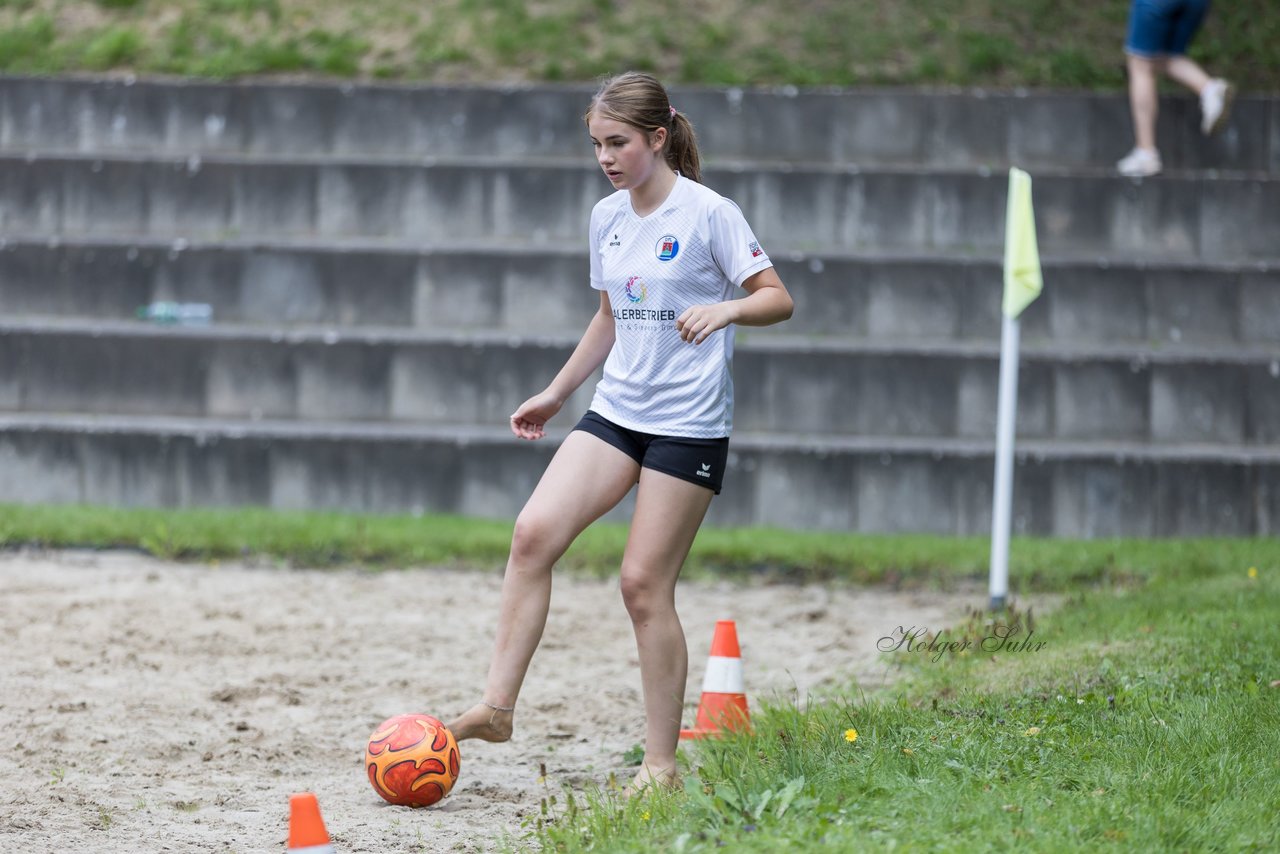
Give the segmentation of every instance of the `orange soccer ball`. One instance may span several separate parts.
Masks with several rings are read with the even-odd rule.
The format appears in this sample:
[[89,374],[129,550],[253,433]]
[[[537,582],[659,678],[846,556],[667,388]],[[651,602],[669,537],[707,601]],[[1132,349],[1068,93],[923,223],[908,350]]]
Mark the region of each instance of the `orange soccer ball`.
[[368,740],[365,762],[370,782],[377,793],[389,803],[415,807],[432,805],[446,796],[455,784],[460,768],[460,753],[454,736],[440,720],[426,714],[405,714],[390,718],[377,727]]

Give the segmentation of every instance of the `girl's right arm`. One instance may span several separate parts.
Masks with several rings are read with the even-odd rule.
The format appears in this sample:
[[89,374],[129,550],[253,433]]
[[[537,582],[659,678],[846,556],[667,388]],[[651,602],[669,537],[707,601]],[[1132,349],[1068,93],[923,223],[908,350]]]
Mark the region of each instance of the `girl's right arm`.
[[600,306],[575,349],[564,366],[546,389],[523,403],[510,418],[511,429],[517,437],[530,440],[543,439],[545,423],[558,412],[565,402],[606,359],[614,344],[616,331],[607,290],[600,292]]

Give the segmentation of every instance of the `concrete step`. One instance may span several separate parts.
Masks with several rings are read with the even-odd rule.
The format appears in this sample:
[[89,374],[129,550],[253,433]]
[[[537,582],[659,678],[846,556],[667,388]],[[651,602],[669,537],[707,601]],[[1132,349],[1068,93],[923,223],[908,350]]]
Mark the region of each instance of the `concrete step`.
[[[0,78],[0,416],[0,500],[173,506],[223,504],[464,513],[511,518],[534,485],[555,444],[515,442],[503,425],[511,408],[555,373],[595,305],[585,283],[586,213],[610,189],[593,165],[580,117],[592,87],[522,87],[507,89]],[[1016,523],[1020,532],[1062,536],[1273,535],[1280,526],[1280,285],[1280,98],[1242,99],[1225,135],[1202,141],[1190,99],[1163,103],[1160,134],[1169,173],[1149,182],[1116,179],[1112,164],[1129,146],[1129,114],[1122,96],[894,92],[685,91],[673,98],[700,126],[710,185],[741,203],[798,298],[799,318],[779,329],[742,331],[737,364],[739,410],[728,492],[713,504],[712,522],[853,530],[988,533],[1005,168],[1011,161],[1033,170],[1047,293],[1025,316]],[[146,302],[167,298],[214,303],[216,326],[171,330],[118,321]],[[560,417],[569,424],[590,398],[590,382]]]
[[[249,153],[354,157],[491,155],[498,157],[563,156],[590,149],[581,119],[595,86],[464,87],[349,84],[0,77],[0,150],[93,153],[143,151],[183,155]],[[672,102],[695,121],[707,161],[735,159],[874,165],[919,164],[956,167],[1111,167],[1133,144],[1129,110],[1124,94],[891,90],[718,89],[675,87]],[[1165,161],[1174,169],[1229,169],[1280,175],[1280,98],[1238,98],[1227,130],[1210,140],[1200,136],[1197,102],[1181,95],[1162,100],[1158,128]]]
[[171,240],[94,238],[63,241],[33,238],[0,241],[0,315],[114,319],[134,318],[138,308],[156,301],[202,302],[213,306],[214,322],[282,327],[304,324],[419,328],[425,330],[503,330],[522,333],[582,331],[599,304],[587,281],[586,253],[565,247],[532,247],[479,244],[433,248],[333,240],[264,244],[252,241],[204,243]]
[[[498,332],[424,333],[401,329],[315,329],[265,330],[253,327],[174,328],[135,323],[9,322],[0,325],[0,410],[299,419],[351,419],[439,424],[504,424],[511,410],[555,375],[577,342],[573,336],[520,337]],[[999,357],[995,343],[874,341],[744,336],[735,356],[736,429],[761,432],[922,437],[993,437]],[[1019,399],[1019,432],[1026,437],[1244,444],[1280,442],[1280,352],[1275,348],[1134,347],[1052,343],[1023,347]],[[565,406],[568,413],[578,414],[588,407],[594,384],[589,381]]]
[[[417,328],[425,331],[496,330],[525,334],[532,332],[577,333],[584,328],[597,303],[585,284],[586,254],[579,246],[455,245],[428,248],[361,241],[303,241],[265,243],[249,240],[207,243],[103,238],[49,239],[33,237],[0,241],[0,316],[123,319],[153,301],[205,302],[213,306],[215,322],[280,327],[302,324]],[[1045,293],[1023,316],[1023,340],[1104,343],[1275,345],[1280,342],[1280,258],[1243,264],[1099,258],[1044,258]],[[772,258],[798,304],[794,318],[783,326],[747,332],[751,337],[804,334],[872,339],[997,340],[1000,327],[1001,261],[958,254],[946,255],[773,251]]]
[[[193,239],[350,237],[439,244],[458,239],[583,245],[590,208],[610,190],[591,162],[510,163],[462,158],[450,162],[378,164],[227,158],[158,159],[0,156],[0,229],[18,234],[144,236]],[[998,252],[1002,247],[1007,179],[1003,172],[835,167],[795,168],[763,165],[707,172],[708,184],[741,204],[764,243],[804,251],[851,249]],[[1041,250],[1049,254],[1110,253],[1230,261],[1276,257],[1280,227],[1280,178],[1163,176],[1158,180],[1137,181],[1109,176],[1043,172],[1036,175],[1035,196]]]
[[[518,442],[502,429],[449,426],[274,422],[164,418],[94,417],[35,413],[0,416],[0,502],[182,507],[258,505],[277,508],[410,513],[451,513],[500,518],[513,518],[538,480],[562,432],[538,443]],[[881,533],[910,531],[964,535],[989,534],[993,453],[990,442],[742,435],[734,437],[725,492],[712,503],[709,522],[720,525],[757,525]],[[1013,495],[1016,533],[1065,537],[1144,536],[1269,536],[1280,532],[1280,446],[1225,451],[1217,446],[1021,441]],[[630,498],[607,518],[625,519]]]

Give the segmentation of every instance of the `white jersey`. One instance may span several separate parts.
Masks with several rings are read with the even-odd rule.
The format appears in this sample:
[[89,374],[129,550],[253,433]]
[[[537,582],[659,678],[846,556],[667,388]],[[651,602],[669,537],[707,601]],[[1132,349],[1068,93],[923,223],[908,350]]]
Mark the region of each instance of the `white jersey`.
[[731,369],[734,334],[733,325],[714,333],[697,346],[682,340],[675,326],[676,319],[691,305],[712,304],[734,298],[734,289],[755,273],[772,266],[736,204],[694,181],[680,176],[665,202],[646,218],[635,215],[628,190],[619,190],[594,206],[589,227],[591,287],[608,292],[616,329],[616,341],[608,357],[590,408],[623,427],[646,433],[694,438],[728,437],[732,426],[733,396]]

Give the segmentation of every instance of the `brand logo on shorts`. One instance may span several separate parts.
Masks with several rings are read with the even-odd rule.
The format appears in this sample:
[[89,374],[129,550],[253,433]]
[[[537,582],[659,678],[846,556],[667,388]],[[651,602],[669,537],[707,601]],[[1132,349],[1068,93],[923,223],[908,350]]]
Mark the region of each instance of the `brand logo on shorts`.
[[678,239],[672,235],[666,235],[659,240],[656,246],[656,252],[657,258],[661,261],[670,261],[674,259],[678,253],[679,249]]
[[711,478],[710,470],[711,468],[710,464],[705,464],[701,464],[701,470],[696,472],[697,475],[706,478]]

